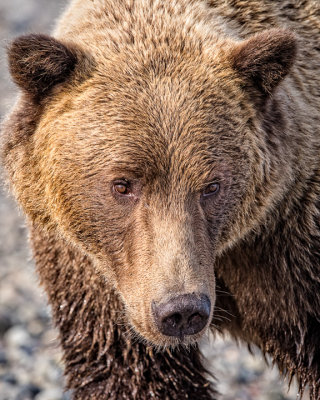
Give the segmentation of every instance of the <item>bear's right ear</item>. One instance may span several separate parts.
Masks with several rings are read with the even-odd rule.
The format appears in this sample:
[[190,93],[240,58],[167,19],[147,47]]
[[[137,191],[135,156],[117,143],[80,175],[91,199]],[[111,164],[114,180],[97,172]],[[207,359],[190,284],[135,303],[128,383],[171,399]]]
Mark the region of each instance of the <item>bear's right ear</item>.
[[15,39],[8,50],[8,57],[10,73],[15,83],[34,98],[39,100],[55,85],[66,80],[74,69],[77,62],[77,56],[75,52],[54,38],[49,36],[37,34],[30,34]]
[[254,87],[264,96],[270,95],[289,72],[295,60],[297,49],[297,41],[295,36],[292,32],[282,29],[270,29],[261,32],[234,46],[230,55],[231,64],[248,87]]

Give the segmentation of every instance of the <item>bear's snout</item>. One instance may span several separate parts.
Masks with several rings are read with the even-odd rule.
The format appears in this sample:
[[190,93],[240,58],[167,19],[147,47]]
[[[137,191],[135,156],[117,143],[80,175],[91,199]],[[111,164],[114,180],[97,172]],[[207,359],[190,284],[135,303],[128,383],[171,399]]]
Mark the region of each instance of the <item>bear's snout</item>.
[[178,337],[182,339],[186,335],[193,335],[201,331],[206,325],[210,315],[211,303],[207,295],[202,294],[198,295],[193,293],[189,294],[180,295],[170,299],[168,302],[158,304],[155,302],[152,303],[152,310],[156,326],[163,335]]

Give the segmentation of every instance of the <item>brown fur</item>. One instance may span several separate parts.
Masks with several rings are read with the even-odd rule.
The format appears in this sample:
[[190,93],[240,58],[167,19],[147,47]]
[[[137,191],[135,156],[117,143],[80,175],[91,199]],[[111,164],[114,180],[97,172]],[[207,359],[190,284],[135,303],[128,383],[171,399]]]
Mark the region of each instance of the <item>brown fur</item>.
[[[320,360],[319,195],[320,190],[319,155],[319,8],[314,2],[283,1],[277,7],[273,1],[210,1],[210,6],[203,0],[148,1],[74,0],[60,21],[54,39],[34,36],[17,40],[9,51],[10,66],[15,80],[25,92],[4,126],[3,155],[13,190],[29,219],[37,268],[53,309],[54,318],[60,330],[69,387],[74,388],[74,398],[176,398],[209,399],[214,393],[206,377],[196,347],[188,353],[180,347],[194,343],[205,332],[181,340],[162,335],[153,320],[151,304],[185,293],[202,293],[210,298],[213,324],[270,354],[282,370],[298,377],[301,391],[308,382],[313,400],[319,399]],[[127,179],[130,183],[130,196],[120,196],[112,189],[116,179]],[[220,182],[220,192],[208,198],[202,195],[209,182]],[[52,64],[61,69],[61,74],[50,79]],[[26,67],[25,54],[32,55],[33,66]],[[53,47],[53,56],[47,51],[49,44]]]
[[293,35],[288,32],[274,29],[257,34],[235,48],[232,53],[233,61],[233,66],[246,80],[250,86],[254,86],[265,94],[272,94],[275,88],[287,74],[294,61],[296,53],[296,41]]
[[30,35],[22,36],[14,41],[10,48],[9,57],[10,72],[13,79],[17,85],[24,89],[27,93],[32,94],[35,98],[39,98],[47,93],[51,87],[66,80],[75,68],[77,58],[74,52],[53,38],[43,35],[34,35]]

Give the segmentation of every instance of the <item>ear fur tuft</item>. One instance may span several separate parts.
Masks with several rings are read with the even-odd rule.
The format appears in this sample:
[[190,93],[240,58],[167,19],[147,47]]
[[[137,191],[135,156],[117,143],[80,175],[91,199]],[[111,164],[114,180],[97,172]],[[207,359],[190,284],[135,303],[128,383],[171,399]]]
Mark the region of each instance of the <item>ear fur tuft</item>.
[[297,50],[297,46],[296,39],[293,33],[289,31],[281,29],[270,29],[257,34],[245,41],[235,46],[231,53],[231,60],[233,68],[237,70],[244,79],[259,90],[266,95],[271,94],[276,87],[288,73],[294,62]]
[[77,62],[77,58],[76,53],[54,38],[46,35],[38,34],[23,35],[14,40],[8,50],[8,59],[10,72],[15,83],[21,88],[34,97],[39,99],[49,91],[53,86],[66,80],[74,69]]

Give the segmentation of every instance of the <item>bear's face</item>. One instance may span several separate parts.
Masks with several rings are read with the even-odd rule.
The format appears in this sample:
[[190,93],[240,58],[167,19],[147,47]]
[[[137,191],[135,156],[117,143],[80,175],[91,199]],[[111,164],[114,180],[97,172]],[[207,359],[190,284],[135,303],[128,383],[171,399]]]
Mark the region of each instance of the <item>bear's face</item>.
[[21,194],[20,199],[31,218],[50,227],[54,225],[64,235],[93,259],[98,273],[113,285],[123,300],[127,321],[142,338],[155,345],[162,346],[189,343],[199,338],[208,326],[214,311],[215,297],[214,259],[254,227],[268,206],[267,188],[262,190],[266,163],[262,137],[254,101],[248,101],[248,94],[241,89],[241,80],[234,69],[242,50],[236,49],[231,60],[224,53],[209,66],[206,57],[198,59],[184,57],[161,67],[152,58],[153,67],[148,62],[131,64],[116,62],[111,65],[96,66],[90,77],[77,85],[53,89],[51,100],[44,103],[40,120],[28,144],[29,166],[34,166],[32,185],[38,189],[29,194],[37,205],[29,209]]
[[[241,110],[232,86],[222,85],[219,77],[209,82],[210,77],[198,77],[193,85],[186,79],[160,78],[142,86],[134,79],[121,90],[117,84],[106,83],[104,77],[96,76],[78,95],[74,93],[70,104],[58,101],[43,118],[34,137],[40,147],[45,149],[41,169],[44,175],[52,175],[46,184],[49,197],[56,196],[55,217],[60,228],[94,258],[99,273],[112,283],[121,295],[130,321],[136,331],[153,343],[161,345],[176,343],[176,338],[162,336],[156,327],[152,310],[152,303],[164,303],[177,296],[191,293],[207,295],[211,303],[210,316],[213,311],[215,298],[214,260],[217,253],[223,251],[247,226],[239,222],[239,204],[249,202],[245,199],[252,191],[257,148],[246,122],[248,110]],[[225,115],[225,110],[238,110],[234,115]]]

